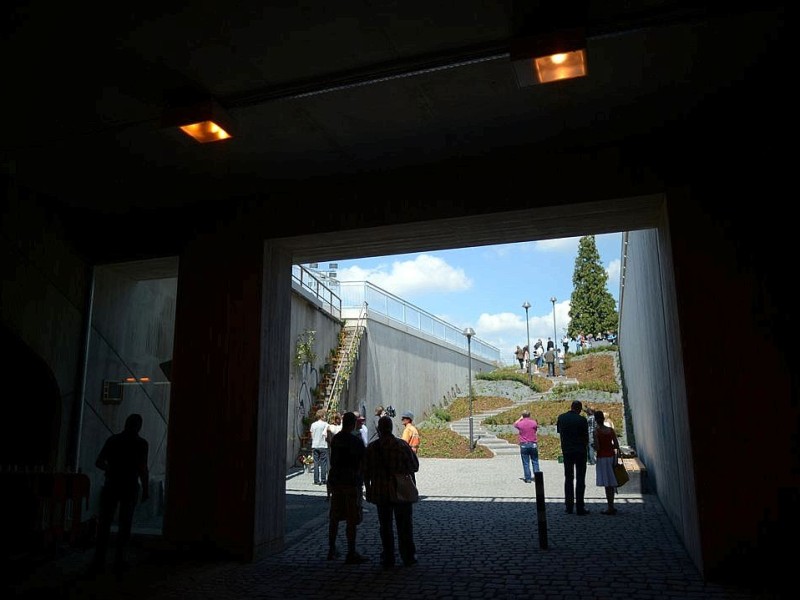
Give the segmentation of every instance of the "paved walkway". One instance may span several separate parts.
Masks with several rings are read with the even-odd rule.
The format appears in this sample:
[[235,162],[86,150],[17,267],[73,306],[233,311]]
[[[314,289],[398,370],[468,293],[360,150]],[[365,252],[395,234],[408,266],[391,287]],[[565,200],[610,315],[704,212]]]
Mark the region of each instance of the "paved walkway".
[[[702,599],[731,600],[751,598],[772,599],[780,596],[703,582],[655,496],[621,491],[616,517],[599,514],[604,505],[603,489],[594,485],[594,468],[590,466],[587,475],[587,516],[566,515],[563,503],[563,467],[555,461],[542,461],[543,513],[537,513],[536,486],[521,481],[522,469],[518,456],[502,455],[487,459],[422,459],[417,481],[423,498],[413,509],[419,564],[385,571],[378,564],[380,544],[375,510],[370,504],[358,532],[359,551],[372,559],[364,565],[348,566],[341,560],[327,562],[327,521],[324,489],[314,486],[311,473],[291,474],[287,479],[287,546],[284,551],[249,564],[225,561],[206,564],[160,551],[157,544],[138,541],[134,548],[131,569],[120,582],[108,573],[93,580],[79,577],[90,553],[69,557],[40,569],[35,576],[11,590],[11,597],[94,598],[189,598],[221,600],[245,599],[368,600],[375,598],[404,598],[446,600],[535,598],[548,600],[587,599],[668,600]],[[339,542],[344,546],[343,523]]]

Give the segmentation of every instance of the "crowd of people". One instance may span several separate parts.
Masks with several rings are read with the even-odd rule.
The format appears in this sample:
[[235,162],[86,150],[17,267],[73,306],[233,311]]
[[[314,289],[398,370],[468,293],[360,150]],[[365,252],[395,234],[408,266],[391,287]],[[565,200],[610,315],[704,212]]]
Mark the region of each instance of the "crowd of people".
[[[557,420],[557,431],[559,435],[564,469],[564,487],[565,511],[570,514],[585,515],[589,512],[584,505],[587,465],[596,465],[596,485],[604,488],[608,507],[600,513],[611,516],[617,513],[614,503],[617,485],[614,467],[621,459],[620,445],[612,422],[601,411],[586,407],[586,416],[582,416],[583,403],[575,399],[571,404],[570,410],[560,415]],[[537,434],[539,425],[528,410],[524,410],[521,415],[513,424],[518,431],[524,483],[531,483],[536,473],[540,471]]]
[[397,500],[395,492],[395,475],[406,475],[414,478],[419,468],[418,452],[421,434],[414,424],[414,413],[404,412],[401,416],[403,430],[400,438],[394,435],[390,407],[376,406],[371,427],[366,424],[366,418],[356,411],[332,415],[330,423],[324,410],[317,411],[317,419],[311,426],[314,484],[327,486],[329,507],[328,560],[334,560],[340,556],[336,543],[340,522],[344,521],[347,547],[345,564],[361,564],[369,559],[358,552],[356,545],[358,525],[363,521],[363,501],[376,505],[382,549],[380,563],[385,569],[395,566],[395,528],[399,557],[406,567],[417,563],[413,531],[413,503]]
[[[396,476],[414,477],[419,469],[420,434],[411,411],[401,414],[403,429],[400,438],[393,434],[393,419],[381,405],[375,408],[372,429],[367,426],[365,417],[356,411],[333,414],[329,423],[325,410],[319,410],[311,429],[315,485],[326,485],[329,505],[328,560],[334,560],[340,556],[337,546],[339,523],[344,521],[347,550],[345,564],[361,564],[370,560],[357,551],[357,527],[363,521],[363,500],[376,505],[381,543],[380,565],[386,569],[395,566],[395,533],[399,557],[405,566],[417,564],[417,558],[413,532],[413,501],[398,500],[396,492]],[[124,567],[125,551],[129,540],[133,511],[141,493],[141,502],[148,499],[149,478],[147,468],[148,442],[138,435],[142,427],[142,416],[133,413],[126,421],[124,432],[110,436],[97,458],[96,465],[105,472],[105,484],[102,492],[97,546],[92,568],[96,573],[103,570],[110,528],[115,512],[119,508],[119,529],[114,567],[119,573]],[[596,484],[605,488],[607,507],[601,514],[613,515],[617,513],[614,503],[617,486],[614,467],[621,458],[619,442],[613,425],[603,412],[587,407],[584,415],[582,402],[574,400],[569,411],[558,416],[557,425],[564,467],[564,495],[566,513],[589,514],[584,501],[587,464],[596,464]],[[518,431],[524,481],[529,484],[540,470],[538,448],[538,423],[526,409],[513,424]],[[551,346],[544,354],[555,352]]]
[[514,352],[514,358],[518,362],[520,371],[526,373],[539,374],[547,368],[546,377],[556,377],[556,370],[559,376],[564,376],[566,368],[566,356],[570,353],[576,353],[596,346],[600,344],[616,344],[616,334],[612,332],[607,332],[603,334],[581,334],[572,338],[566,335],[561,340],[561,344],[557,346],[553,339],[548,337],[545,344],[540,338],[536,341],[531,352],[527,344],[523,346],[517,345]]
[[540,338],[534,345],[532,356],[527,344],[524,346],[517,346],[514,355],[520,366],[520,371],[528,373],[529,369],[533,374],[538,374],[546,368],[547,370],[547,377],[556,377],[556,365],[558,365],[558,376],[564,376],[565,372],[565,359],[567,352],[567,343],[562,347],[557,348],[553,340],[548,337],[546,347]]

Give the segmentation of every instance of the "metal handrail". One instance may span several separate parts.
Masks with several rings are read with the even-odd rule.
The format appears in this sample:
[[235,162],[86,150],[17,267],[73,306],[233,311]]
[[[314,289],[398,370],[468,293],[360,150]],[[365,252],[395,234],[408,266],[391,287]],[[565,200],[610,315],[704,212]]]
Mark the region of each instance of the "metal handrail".
[[[340,365],[337,369],[328,399],[325,405],[326,413],[335,402],[338,401],[341,389],[349,378],[350,373],[355,360],[355,349],[360,343],[364,328],[367,316],[368,303],[364,302],[356,321],[355,332],[350,341],[350,346],[347,350],[348,361],[345,366]],[[342,381],[342,372],[347,371],[348,379]]]
[[333,291],[329,285],[312,271],[300,265],[292,265],[292,280],[293,284],[310,296],[325,310],[330,314],[337,318],[341,318],[341,298]]
[[[381,314],[392,320],[414,329],[459,348],[466,352],[467,344],[462,330],[391,293],[378,287],[367,281],[355,281],[351,282],[339,281],[337,285],[342,303],[343,315],[351,308],[355,309],[369,298],[370,314]],[[472,341],[472,354],[492,362],[501,363],[500,349],[473,336]]]

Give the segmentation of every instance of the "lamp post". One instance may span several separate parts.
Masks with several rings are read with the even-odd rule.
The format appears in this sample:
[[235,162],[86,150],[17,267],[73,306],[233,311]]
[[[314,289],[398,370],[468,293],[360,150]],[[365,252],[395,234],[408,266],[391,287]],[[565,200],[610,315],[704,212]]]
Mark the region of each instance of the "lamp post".
[[557,339],[556,328],[556,323],[555,304],[557,300],[555,296],[551,296],[550,300],[553,305],[553,312],[554,332],[553,341],[554,347],[555,349],[557,343],[558,343]]
[[469,436],[470,452],[472,452],[474,448],[473,435],[473,393],[471,373],[471,338],[475,335],[475,331],[469,327],[463,330],[463,334],[467,337],[468,347],[468,374],[469,396]]
[[525,309],[526,319],[527,345],[528,351],[527,372],[529,376],[529,383],[532,379],[531,368],[531,354],[530,343],[529,326],[528,311],[531,305],[526,299],[522,306]]

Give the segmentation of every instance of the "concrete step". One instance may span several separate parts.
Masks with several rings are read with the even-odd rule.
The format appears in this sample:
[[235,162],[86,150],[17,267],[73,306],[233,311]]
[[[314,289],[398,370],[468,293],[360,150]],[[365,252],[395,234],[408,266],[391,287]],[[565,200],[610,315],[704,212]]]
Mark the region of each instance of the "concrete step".
[[[486,416],[490,416],[502,411],[493,411],[491,412],[483,413],[479,416],[473,415],[473,440],[479,445],[486,447],[495,455],[509,455],[518,454],[519,450],[517,445],[512,444],[490,432],[480,425],[480,418]],[[456,433],[468,439],[469,439],[469,418],[464,418],[450,424],[450,429]]]

